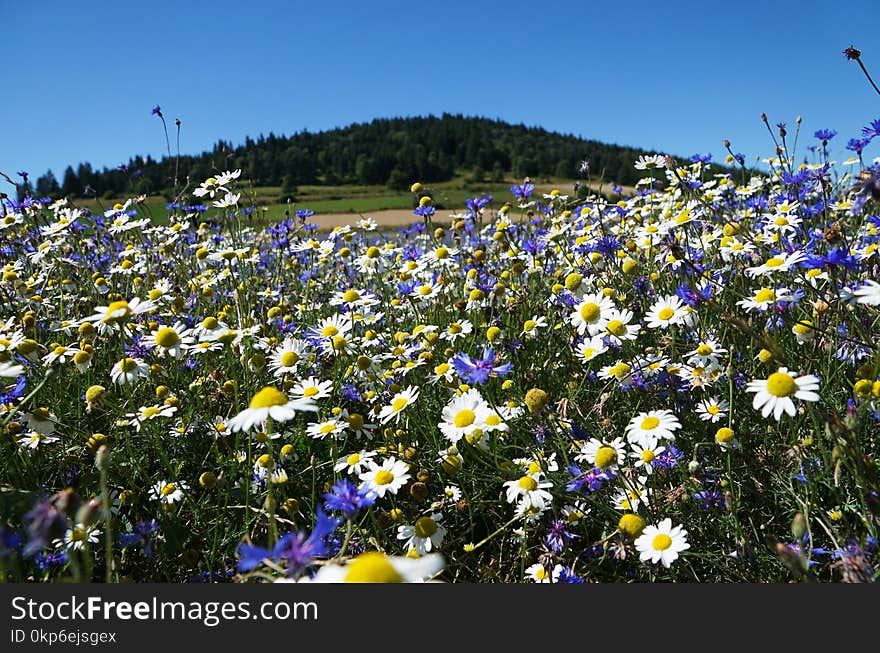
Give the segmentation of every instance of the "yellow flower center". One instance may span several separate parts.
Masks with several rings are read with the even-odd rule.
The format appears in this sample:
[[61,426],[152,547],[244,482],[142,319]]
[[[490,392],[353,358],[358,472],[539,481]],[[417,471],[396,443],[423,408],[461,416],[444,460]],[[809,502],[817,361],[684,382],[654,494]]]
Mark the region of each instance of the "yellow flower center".
[[755,296],[755,301],[760,303],[772,301],[776,299],[776,294],[774,290],[769,288],[763,288],[757,292]]
[[168,483],[162,487],[161,492],[161,496],[168,496],[174,493],[176,489],[175,483]]
[[618,320],[613,320],[608,323],[607,328],[608,332],[618,337],[623,336],[626,332],[626,325],[622,321]]
[[454,418],[454,423],[456,427],[461,428],[469,426],[475,421],[475,414],[472,410],[464,409],[457,413]]
[[180,342],[180,337],[174,329],[169,327],[163,327],[156,332],[155,339],[156,344],[164,348],[172,348]]
[[617,451],[612,447],[604,445],[597,450],[595,460],[595,464],[599,469],[604,469],[616,463],[618,459]]
[[128,373],[134,371],[137,367],[137,362],[131,358],[125,358],[122,362],[120,366],[122,371]]
[[214,317],[209,316],[203,320],[202,325],[201,325],[204,329],[209,330],[216,330],[219,326],[219,321]]
[[449,252],[447,248],[440,246],[435,251],[435,255],[437,259],[445,259],[449,257]]
[[656,428],[660,423],[660,419],[654,416],[649,416],[642,420],[641,427],[644,430],[652,430]]
[[767,381],[767,391],[772,395],[779,397],[787,397],[793,394],[797,391],[797,386],[793,377],[786,373],[782,372],[777,372],[770,375]]
[[655,550],[662,551],[668,549],[672,544],[672,539],[667,535],[662,533],[655,536],[652,542],[652,545]]
[[101,321],[105,323],[111,323],[125,319],[131,314],[131,309],[127,301],[123,300],[110,303],[106,311],[105,317]]
[[715,437],[716,441],[721,444],[726,444],[732,441],[735,435],[733,430],[727,427],[722,427],[716,432]]
[[77,527],[72,529],[70,539],[74,542],[85,542],[88,538],[88,533],[83,527]]
[[417,520],[414,525],[414,533],[416,537],[424,539],[429,538],[437,531],[437,524],[431,517],[425,516]]
[[361,299],[360,295],[357,291],[353,290],[347,290],[343,296],[343,300],[348,303],[355,302]]
[[344,578],[344,582],[349,583],[403,583],[404,579],[380,552],[366,552],[356,557],[347,567],[347,572]]
[[356,431],[362,429],[364,425],[364,419],[361,415],[356,413],[353,413],[348,416],[348,422],[351,429]]
[[501,420],[500,416],[494,413],[489,415],[485,418],[485,423],[490,426],[496,426],[500,424]]
[[408,402],[406,398],[396,398],[392,403],[392,409],[395,413],[399,412],[405,408]]
[[332,338],[332,346],[334,350],[341,351],[345,349],[348,344],[347,339],[343,336],[336,336]]
[[366,255],[368,259],[377,259],[380,255],[380,250],[376,246],[372,246],[367,249]]
[[536,321],[532,320],[527,320],[524,324],[524,331],[529,332],[535,329],[537,325]]
[[54,348],[53,353],[57,356],[61,356],[65,354],[68,350],[67,347],[62,346],[58,346]]
[[807,320],[803,320],[794,326],[794,331],[800,335],[804,335],[812,331],[812,322]]
[[297,364],[300,359],[299,355],[297,353],[290,351],[283,353],[280,360],[282,366],[287,367],[291,367]]
[[336,430],[336,423],[326,423],[321,426],[319,430],[323,434],[327,434],[331,433]]
[[462,332],[463,328],[458,322],[454,322],[449,325],[448,329],[449,333],[454,335]]
[[311,397],[317,395],[319,391],[318,387],[313,386],[304,388],[303,393],[302,393],[304,397]]
[[427,285],[423,285],[418,291],[421,296],[426,296],[431,294],[432,290],[431,286]]
[[322,333],[322,337],[328,338],[336,336],[339,332],[338,328],[332,325],[328,325],[323,328]]
[[375,485],[386,485],[390,483],[394,480],[394,476],[389,470],[382,469],[375,474],[374,481]]
[[538,485],[534,478],[528,476],[524,476],[519,479],[518,483],[519,487],[527,491],[533,491],[537,489]]
[[712,347],[706,344],[701,344],[696,351],[700,356],[707,356],[713,353]]
[[249,404],[249,409],[266,408],[274,406],[279,406],[287,404],[289,400],[287,396],[277,389],[271,386],[266,386],[254,395]]
[[584,322],[591,323],[595,321],[599,316],[601,311],[599,306],[592,302],[588,302],[581,307],[580,311],[580,315]]
[[161,412],[160,408],[156,406],[151,406],[145,408],[142,412],[142,419],[148,419],[154,417]]
[[351,466],[355,465],[359,463],[361,458],[359,453],[353,453],[347,457],[346,462],[347,465]]
[[658,317],[662,320],[667,321],[675,314],[674,310],[668,307],[667,307],[658,312]]
[[765,266],[769,268],[773,268],[781,266],[784,262],[783,258],[773,257],[766,261]]
[[642,461],[646,463],[651,463],[655,458],[655,453],[650,450],[644,450],[641,455]]

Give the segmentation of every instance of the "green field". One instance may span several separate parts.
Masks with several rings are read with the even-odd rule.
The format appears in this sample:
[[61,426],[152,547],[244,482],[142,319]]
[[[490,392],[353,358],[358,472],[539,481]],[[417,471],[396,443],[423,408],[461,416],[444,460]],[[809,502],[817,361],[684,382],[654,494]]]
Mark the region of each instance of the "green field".
[[[240,204],[245,207],[253,203],[268,220],[282,219],[286,210],[310,209],[317,214],[332,214],[347,213],[367,215],[372,212],[414,208],[415,195],[407,191],[396,191],[380,185],[347,185],[337,186],[305,185],[299,187],[295,202],[287,203],[280,202],[281,188],[277,186],[253,187],[244,187]],[[451,181],[435,183],[424,183],[424,192],[431,196],[439,210],[464,210],[466,199],[485,194],[492,195],[497,206],[511,200],[510,186],[520,182],[511,179],[500,182],[482,184],[469,182],[464,175]],[[138,207],[158,225],[166,222],[168,199],[164,196],[148,196]],[[564,194],[571,194],[574,181],[570,179],[547,178],[536,181],[536,197],[555,188]],[[96,212],[106,210],[118,202],[123,203],[127,198],[99,198],[79,200],[74,203]],[[595,191],[610,193],[610,186],[597,184],[590,184]],[[203,198],[205,204],[210,206],[211,198]],[[191,202],[199,199],[190,197]]]

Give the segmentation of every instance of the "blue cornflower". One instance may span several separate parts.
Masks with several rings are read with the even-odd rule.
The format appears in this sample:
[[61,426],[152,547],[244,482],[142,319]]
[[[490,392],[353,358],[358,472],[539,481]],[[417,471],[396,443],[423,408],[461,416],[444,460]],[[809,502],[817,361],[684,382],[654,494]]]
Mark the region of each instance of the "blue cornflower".
[[488,347],[483,347],[482,358],[476,359],[465,353],[456,354],[451,361],[458,375],[463,378],[470,384],[483,384],[491,377],[496,377],[508,374],[513,368],[511,363],[497,364],[498,359],[494,351]]
[[861,154],[865,147],[870,143],[870,139],[862,139],[852,138],[847,142],[846,149],[856,152],[857,154]]
[[135,525],[133,532],[129,533],[120,534],[118,538],[121,548],[131,548],[142,547],[144,553],[147,559],[151,559],[153,554],[151,536],[159,530],[159,523],[154,519],[142,520]]
[[880,135],[880,119],[875,119],[867,126],[862,129],[862,133],[865,138],[869,141],[874,138]]
[[339,520],[328,516],[319,508],[316,512],[316,521],[312,533],[308,535],[304,532],[288,533],[280,539],[271,550],[243,543],[239,545],[238,552],[239,556],[238,567],[239,572],[249,571],[260,565],[264,559],[268,559],[278,562],[285,561],[287,565],[287,573],[292,576],[296,575],[312,563],[315,558],[325,555],[327,551],[327,546],[324,540],[327,536],[334,532],[339,524]]
[[695,154],[690,157],[690,160],[695,163],[699,162],[702,163],[709,163],[712,159],[712,153],[708,153],[703,155],[699,154]]
[[303,221],[310,217],[314,215],[314,211],[307,209],[298,209],[295,213],[296,217]]
[[581,584],[585,583],[585,579],[576,574],[570,569],[566,567],[563,567],[560,572],[556,583],[573,584]]
[[17,378],[13,386],[8,390],[0,395],[0,406],[12,404],[22,397],[24,395],[26,384],[26,378],[23,376]]
[[716,490],[703,490],[692,494],[693,498],[700,503],[701,509],[706,511],[715,510],[720,510],[726,508],[726,501],[722,493]]
[[528,182],[524,182],[523,184],[515,185],[510,187],[511,193],[520,201],[527,199],[535,190],[535,184]]
[[821,129],[814,132],[814,137],[819,140],[825,142],[829,141],[835,137],[839,133],[835,130],[827,129]]
[[160,118],[163,117],[160,106],[156,105],[151,111],[151,115],[156,115],[160,117]]
[[545,542],[548,547],[555,553],[559,553],[563,551],[567,543],[575,539],[579,538],[579,535],[570,532],[566,529],[567,523],[565,520],[558,519],[551,522]]
[[359,488],[346,478],[339,480],[331,487],[331,491],[323,495],[325,501],[324,506],[326,510],[331,511],[336,510],[341,511],[349,519],[353,518],[361,510],[374,504],[376,499],[376,494],[366,488]]
[[573,478],[566,486],[566,491],[571,492],[579,492],[583,491],[585,487],[591,492],[599,489],[608,481],[614,478],[613,473],[603,471],[596,467],[584,472],[575,464],[570,464],[568,470]]
[[420,206],[415,209],[414,212],[415,215],[421,217],[430,217],[435,214],[435,210],[434,206],[430,205]]

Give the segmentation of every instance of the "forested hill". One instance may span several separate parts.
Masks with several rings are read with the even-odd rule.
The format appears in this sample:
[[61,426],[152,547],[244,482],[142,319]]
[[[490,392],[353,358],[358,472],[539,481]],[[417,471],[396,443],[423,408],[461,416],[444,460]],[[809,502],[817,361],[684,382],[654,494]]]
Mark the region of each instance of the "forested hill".
[[[465,172],[477,180],[500,179],[509,174],[517,178],[548,176],[576,179],[582,159],[589,159],[590,176],[625,185],[633,184],[641,175],[632,165],[644,151],[496,120],[447,114],[437,116],[383,119],[317,133],[301,132],[290,136],[262,135],[236,146],[220,140],[211,151],[196,155],[180,155],[178,163],[178,179],[196,184],[222,170],[241,168],[244,176],[258,186],[281,186],[293,189],[297,184],[382,184],[394,188],[407,188],[413,181],[442,182]],[[176,161],[137,156],[119,168],[98,170],[85,163],[66,169],[59,180],[50,172],[37,179],[36,190],[39,196],[80,196],[88,186],[95,195],[113,197],[129,193],[159,193],[171,188]]]

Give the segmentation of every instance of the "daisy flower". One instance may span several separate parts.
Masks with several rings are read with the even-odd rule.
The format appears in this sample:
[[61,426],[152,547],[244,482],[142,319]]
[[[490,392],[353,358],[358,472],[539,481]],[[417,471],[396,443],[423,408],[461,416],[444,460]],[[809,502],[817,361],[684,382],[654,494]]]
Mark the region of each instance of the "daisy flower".
[[456,444],[461,438],[471,434],[475,430],[480,428],[489,410],[488,405],[484,400],[477,389],[473,388],[462,394],[454,397],[443,409],[441,415],[442,421],[437,424],[443,434],[451,443]]
[[406,541],[404,545],[408,550],[414,550],[419,556],[424,555],[439,547],[447,531],[440,523],[442,516],[439,512],[417,519],[413,525],[403,525],[398,528],[397,539]]
[[334,472],[339,472],[345,470],[346,473],[353,475],[359,475],[367,469],[372,461],[376,453],[375,451],[362,450],[340,458],[334,464]]
[[781,367],[766,379],[751,380],[746,387],[746,391],[756,393],[753,402],[753,408],[761,410],[762,416],[766,418],[772,413],[775,420],[779,421],[783,413],[794,416],[796,411],[792,397],[805,401],[817,401],[821,398],[816,391],[819,387],[819,378],[813,375],[808,375],[796,377],[790,374],[787,367]]
[[627,309],[621,310],[614,309],[608,313],[608,320],[605,326],[605,334],[609,337],[611,341],[620,344],[624,341],[629,340],[635,340],[638,336],[641,324],[629,324],[633,317],[633,313]]
[[575,456],[575,461],[588,463],[603,471],[612,472],[616,471],[619,464],[625,460],[625,446],[622,438],[618,437],[608,442],[593,438],[582,446],[579,453]]
[[653,329],[660,328],[668,328],[669,326],[683,323],[689,315],[687,307],[678,296],[670,295],[655,301],[646,314],[646,326]]
[[322,566],[312,578],[302,577],[299,582],[332,583],[417,583],[429,580],[443,569],[445,564],[441,554],[433,553],[416,558],[400,556],[389,556],[377,551],[368,551],[343,564],[327,564]]
[[716,397],[711,397],[700,401],[697,408],[698,415],[703,420],[715,423],[726,417],[729,407],[729,403],[725,400],[720,399]]
[[372,491],[380,498],[384,497],[386,493],[396,494],[410,478],[409,466],[404,460],[398,460],[392,456],[378,465],[372,460],[368,461],[369,469],[359,475],[363,487]]
[[173,326],[161,326],[156,330],[145,336],[141,342],[145,346],[154,348],[158,351],[160,355],[175,358],[181,358],[189,347],[194,343],[194,337],[190,334],[193,332],[180,322],[176,322]]
[[267,386],[255,394],[249,403],[249,407],[229,420],[228,427],[234,432],[251,430],[254,426],[264,423],[269,417],[277,422],[285,422],[294,418],[297,411],[317,412],[317,407],[310,398],[302,398],[291,400],[288,396],[272,386]]
[[642,533],[635,541],[635,546],[640,555],[640,560],[644,562],[649,561],[653,563],[661,562],[664,567],[668,568],[678,558],[679,553],[690,548],[686,538],[688,532],[680,525],[673,527],[671,519],[667,518],[662,520],[659,524],[646,526]]
[[323,439],[329,437],[340,439],[344,431],[347,426],[347,422],[337,419],[331,419],[325,421],[315,422],[309,425],[307,429],[307,434],[316,439]]
[[530,475],[525,475],[518,479],[505,482],[506,494],[507,502],[512,504],[522,501],[526,507],[535,507],[542,510],[552,502],[552,495],[547,490],[553,486],[552,482],[536,478]]
[[43,444],[51,444],[57,442],[60,438],[54,435],[41,433],[37,431],[31,430],[19,437],[17,441],[20,448],[24,449],[28,449],[32,452],[36,450]]
[[539,330],[548,327],[546,317],[534,315],[531,319],[525,321],[521,335],[531,339],[536,338],[539,334]]
[[326,398],[330,396],[333,385],[333,380],[322,381],[311,376],[303,380],[298,381],[291,389],[292,394],[302,399],[317,400]]
[[447,327],[446,331],[442,332],[439,337],[453,343],[456,339],[466,338],[473,330],[473,324],[467,320],[463,320],[460,322],[453,322]]
[[149,301],[145,301],[135,297],[131,301],[121,300],[113,302],[106,306],[98,306],[94,309],[95,313],[83,321],[87,322],[94,322],[105,325],[116,325],[132,317],[149,311],[155,309],[155,304]]
[[141,425],[145,422],[161,417],[170,417],[178,410],[177,406],[161,404],[162,405],[141,406],[136,413],[128,413],[127,416],[131,421],[130,423],[135,426],[137,431],[140,431]]
[[405,408],[415,402],[419,395],[419,391],[415,386],[411,386],[395,394],[389,405],[383,406],[377,417],[381,423],[386,424],[392,420],[398,422],[400,415]]
[[16,364],[10,361],[2,361],[0,364],[0,378],[16,378],[24,374],[24,367],[18,364]]
[[283,377],[286,374],[294,372],[297,368],[302,359],[308,355],[308,344],[302,340],[291,338],[286,338],[279,346],[274,349],[268,365],[273,374],[277,378]]
[[664,446],[658,446],[659,439],[655,436],[646,436],[631,444],[631,458],[634,462],[637,471],[652,474],[656,458],[666,450]]
[[604,341],[604,339],[601,335],[597,335],[580,342],[577,347],[577,354],[580,362],[589,362],[607,350],[607,346]]
[[635,482],[627,482],[624,489],[618,490],[612,498],[612,504],[616,509],[633,512],[637,512],[640,506],[649,504],[650,495],[649,490],[645,484],[648,479],[648,476],[639,476]]
[[591,336],[601,333],[610,319],[610,315],[614,308],[613,301],[602,293],[585,295],[570,315],[569,320],[571,324],[581,336],[587,333]]
[[58,548],[64,547],[70,550],[79,550],[88,544],[97,544],[102,531],[94,526],[87,525],[82,523],[76,523],[73,528],[67,529],[63,538],[56,539],[54,543]]
[[137,379],[149,376],[150,372],[150,366],[145,362],[139,358],[124,358],[115,364],[111,369],[110,374],[112,382],[119,385],[125,385],[135,383]]
[[149,495],[150,498],[158,501],[162,504],[170,505],[178,502],[182,500],[184,496],[184,491],[188,489],[188,485],[183,482],[167,482],[163,480],[156,483],[150,488]]
[[563,569],[562,564],[555,564],[549,572],[543,563],[534,563],[525,569],[525,574],[527,578],[536,583],[557,583]]
[[741,306],[748,311],[766,311],[778,302],[787,302],[792,300],[795,296],[786,288],[779,288],[763,287],[754,292],[751,298],[737,301],[737,305]]
[[866,280],[864,284],[853,291],[853,295],[858,303],[874,306],[880,305],[880,283],[870,280]]
[[788,272],[792,266],[805,258],[805,253],[798,251],[787,253],[782,253],[778,254],[768,259],[761,265],[752,267],[746,269],[746,274],[753,277],[766,276],[770,275],[776,272]]
[[675,440],[674,432],[681,428],[681,424],[672,411],[665,409],[646,412],[641,412],[635,417],[631,419],[625,430],[627,440],[631,443],[636,442],[643,438],[652,436],[664,439]]

